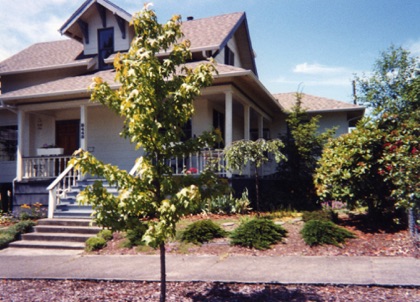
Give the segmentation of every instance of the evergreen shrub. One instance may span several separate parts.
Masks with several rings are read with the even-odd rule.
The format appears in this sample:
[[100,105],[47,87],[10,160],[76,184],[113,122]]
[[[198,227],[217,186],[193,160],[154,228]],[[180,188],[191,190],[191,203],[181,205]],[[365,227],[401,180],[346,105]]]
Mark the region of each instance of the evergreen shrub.
[[345,243],[346,239],[355,238],[354,234],[347,230],[338,226],[331,221],[315,220],[311,220],[306,222],[301,232],[302,237],[306,244],[310,246],[328,244],[340,247],[342,243]]
[[338,220],[338,214],[331,210],[320,210],[316,211],[306,211],[302,212],[302,221],[307,222],[311,220],[315,220],[328,221],[337,222]]
[[227,236],[227,232],[222,229],[221,227],[210,220],[201,220],[193,223],[188,226],[182,234],[181,239],[183,241],[196,244],[201,244],[207,242],[215,238],[222,238]]
[[239,227],[232,232],[231,236],[231,244],[237,245],[249,248],[255,248],[261,250],[265,249],[269,249],[271,245],[281,241],[287,235],[287,231],[279,225],[274,224],[272,220],[260,218],[255,218],[242,223]]
[[94,251],[100,250],[106,246],[107,242],[104,238],[96,236],[88,239],[85,243],[85,251],[89,252]]

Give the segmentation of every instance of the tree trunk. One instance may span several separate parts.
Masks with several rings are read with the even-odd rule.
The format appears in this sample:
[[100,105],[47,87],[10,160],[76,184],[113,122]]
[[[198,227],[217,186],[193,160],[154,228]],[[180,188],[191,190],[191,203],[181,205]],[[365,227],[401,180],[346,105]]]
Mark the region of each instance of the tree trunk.
[[161,275],[161,285],[160,302],[165,302],[166,300],[166,267],[165,248],[165,244],[164,242],[160,244],[160,255]]

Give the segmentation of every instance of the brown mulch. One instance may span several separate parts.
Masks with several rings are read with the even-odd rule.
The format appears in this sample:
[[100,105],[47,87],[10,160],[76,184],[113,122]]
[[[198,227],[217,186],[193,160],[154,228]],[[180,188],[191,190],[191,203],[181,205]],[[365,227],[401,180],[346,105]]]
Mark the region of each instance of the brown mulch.
[[[167,287],[167,301],[367,301],[390,301],[399,302],[420,301],[420,288],[407,288],[397,287],[393,288],[350,286],[322,286],[267,284],[246,284],[224,283],[190,282],[168,282]],[[15,302],[26,301],[64,301],[68,302],[77,301],[159,301],[160,286],[159,282],[121,282],[99,281],[61,280],[3,280],[0,284],[0,301],[11,301]]]
[[[198,254],[219,255],[223,256],[230,255],[278,256],[357,256],[418,257],[420,253],[414,244],[408,230],[405,229],[388,231],[378,230],[373,231],[353,222],[355,218],[351,218],[345,216],[340,219],[338,224],[356,235],[355,239],[348,239],[342,247],[328,245],[309,247],[302,239],[300,231],[305,223],[299,219],[289,219],[282,225],[288,232],[287,237],[282,242],[272,246],[270,250],[262,250],[250,249],[237,246],[230,246],[228,238],[216,239],[209,243],[200,246],[191,244],[186,247],[178,242],[171,242],[167,244],[167,253],[180,254]],[[151,249],[141,250],[134,248],[120,248],[124,239],[121,234],[114,234],[114,240],[108,242],[107,247],[96,253],[99,254],[130,254],[130,255],[142,253],[152,254],[156,254],[159,252]],[[239,220],[234,226],[225,227],[226,230],[230,231],[239,224]],[[192,217],[191,222],[199,218]],[[221,219],[217,215],[214,219]]]

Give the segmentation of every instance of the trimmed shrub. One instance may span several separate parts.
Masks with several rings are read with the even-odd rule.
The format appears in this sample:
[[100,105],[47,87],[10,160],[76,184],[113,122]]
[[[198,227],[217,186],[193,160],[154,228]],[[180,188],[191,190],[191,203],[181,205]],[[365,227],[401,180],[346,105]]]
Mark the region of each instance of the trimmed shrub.
[[142,223],[134,228],[135,229],[127,230],[126,233],[125,237],[128,241],[124,242],[124,247],[130,248],[134,246],[140,246],[145,244],[144,240],[142,239],[144,235],[148,228],[146,224]]
[[100,250],[106,246],[107,242],[104,238],[96,236],[88,239],[85,243],[85,251],[89,252],[94,251]]
[[259,218],[255,218],[250,220],[243,223],[236,229],[232,232],[231,236],[231,242],[232,244],[250,248],[254,248],[262,250],[265,249],[269,249],[271,245],[281,241],[287,235],[287,231],[279,225],[277,225],[271,220]]
[[327,244],[336,245],[334,246],[341,247],[341,243],[345,243],[346,239],[355,238],[354,234],[347,230],[338,226],[330,221],[315,220],[311,220],[306,222],[302,230],[301,229],[301,234],[305,243],[311,246]]
[[97,235],[97,236],[106,240],[107,241],[111,240],[113,238],[113,234],[111,230],[108,229],[104,229],[100,231]]
[[222,229],[221,227],[210,220],[200,220],[202,221],[197,221],[189,225],[182,234],[181,239],[183,241],[196,244],[201,244],[209,241],[215,238],[222,238],[226,236],[227,232]]
[[35,222],[29,220],[25,220],[17,223],[11,227],[10,226],[9,230],[13,230],[17,235],[24,233],[32,232],[33,226],[35,226]]
[[15,234],[14,234],[10,232],[1,232],[0,235],[0,249],[7,247],[9,243],[15,240]]
[[302,214],[302,220],[305,222],[312,220],[328,221],[337,222],[338,220],[338,215],[334,211],[328,210],[320,210],[316,211],[304,211]]

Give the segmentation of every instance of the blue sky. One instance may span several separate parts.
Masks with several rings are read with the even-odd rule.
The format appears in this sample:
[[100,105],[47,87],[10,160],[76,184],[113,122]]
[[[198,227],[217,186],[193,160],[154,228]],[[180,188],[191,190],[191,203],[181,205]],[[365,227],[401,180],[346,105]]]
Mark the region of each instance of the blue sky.
[[[368,73],[381,52],[385,50],[392,44],[405,47],[420,56],[420,0],[156,0],[152,2],[160,21],[164,22],[174,14],[181,14],[184,20],[189,16],[200,18],[221,14],[242,11],[246,11],[253,48],[257,55],[256,61],[260,80],[272,93],[285,92],[293,92],[299,89],[306,93],[351,102],[352,98],[351,80],[354,74]],[[0,61],[1,61],[34,43],[62,39],[57,30],[76,9],[82,4],[85,0],[0,0]],[[131,13],[139,10],[146,1],[130,0],[110,0]]]

